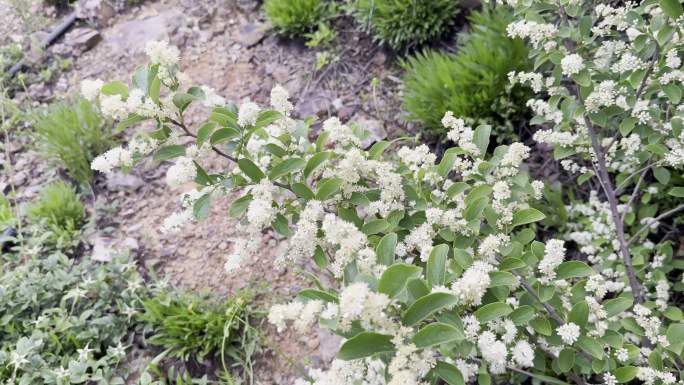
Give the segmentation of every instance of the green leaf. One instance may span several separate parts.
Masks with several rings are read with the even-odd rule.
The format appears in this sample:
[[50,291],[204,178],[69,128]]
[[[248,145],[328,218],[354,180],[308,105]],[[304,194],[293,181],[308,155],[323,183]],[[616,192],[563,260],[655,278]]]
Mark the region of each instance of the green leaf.
[[179,109],[181,113],[194,101],[199,99],[197,97],[191,94],[187,93],[178,93],[173,96],[173,102],[175,106]]
[[684,198],[684,187],[673,187],[668,193],[669,195],[681,198]]
[[514,310],[508,317],[515,325],[524,325],[534,318],[536,311],[532,306],[526,305],[521,305]]
[[331,152],[326,151],[324,152],[319,152],[315,154],[308,160],[305,168],[304,169],[304,175],[307,179],[310,174],[327,160],[332,156]]
[[612,317],[625,311],[631,308],[633,304],[633,299],[624,297],[619,297],[610,299],[603,302],[602,305],[605,311],[608,318]]
[[373,145],[369,150],[369,159],[373,160],[377,160],[382,154],[390,145],[390,142],[383,140],[382,140],[373,144]]
[[250,160],[246,158],[238,159],[238,165],[239,169],[247,175],[251,179],[255,182],[259,182],[263,178],[265,177],[264,173],[260,169],[259,167]]
[[346,341],[340,348],[340,349],[336,357],[342,360],[353,360],[371,356],[378,353],[394,351],[395,347],[391,342],[393,336],[370,332],[362,332]]
[[193,205],[193,214],[195,218],[199,221],[206,219],[209,214],[211,193],[206,193],[199,198]]
[[474,314],[480,323],[485,323],[498,318],[503,317],[513,312],[513,309],[507,304],[503,302],[493,302],[485,305],[476,310]]
[[277,111],[273,110],[265,110],[260,112],[257,118],[256,122],[255,127],[260,128],[265,127],[269,125],[282,117],[282,114]]
[[465,385],[464,379],[461,373],[456,366],[450,364],[443,361],[438,361],[435,367],[435,371],[440,378],[450,385]]
[[488,197],[479,197],[479,198],[470,203],[466,208],[464,212],[464,218],[468,221],[472,221],[479,218],[485,208],[488,205],[489,201]]
[[292,236],[292,232],[289,227],[289,223],[287,218],[283,214],[278,213],[274,219],[271,224],[272,227],[277,233],[286,237]]
[[309,188],[309,187],[302,183],[295,183],[291,185],[293,192],[298,196],[306,200],[311,200],[315,198],[315,194]]
[[383,273],[378,284],[378,292],[386,294],[391,298],[393,298],[400,294],[404,289],[409,279],[419,277],[422,271],[420,267],[403,263],[397,263],[387,268]]
[[544,375],[531,372],[528,372],[532,377],[537,379],[541,381],[541,384],[546,384],[565,385],[571,385],[566,382],[560,380],[554,377]]
[[380,233],[386,230],[389,226],[388,222],[384,219],[375,219],[365,223],[362,227],[362,232],[367,235],[371,235]]
[[217,130],[211,135],[210,140],[211,145],[217,145],[230,140],[240,137],[240,132],[233,128],[228,127],[224,127]]
[[553,331],[550,321],[545,316],[539,316],[539,317],[532,319],[529,323],[532,328],[538,333],[543,335],[548,336],[552,335]]
[[517,278],[509,272],[505,271],[493,271],[489,273],[490,281],[489,287],[509,286],[516,285],[519,283]]
[[117,95],[121,95],[123,100],[127,100],[129,93],[128,88],[123,82],[119,81],[113,81],[103,85],[100,92],[104,95],[110,96]]
[[449,246],[445,244],[441,244],[433,247],[428,259],[426,267],[426,277],[428,286],[432,287],[444,285],[446,274],[446,265],[447,255],[449,251]]
[[338,192],[341,186],[342,182],[342,178],[331,178],[326,180],[320,184],[316,193],[316,199],[323,201],[329,198]]
[[679,104],[680,100],[681,100],[682,92],[680,86],[676,84],[672,83],[663,86],[663,90],[667,96],[670,100],[671,103],[675,104]]
[[185,147],[181,145],[170,145],[168,146],[162,147],[156,151],[153,157],[153,161],[159,162],[185,155]]
[[215,122],[207,122],[201,126],[197,133],[197,137],[196,140],[198,148],[201,147],[204,142],[208,139],[209,139],[212,134],[214,130],[217,126]]
[[253,198],[252,195],[249,194],[239,198],[232,202],[229,208],[229,215],[234,218],[240,216],[247,209],[249,204]]
[[501,270],[511,270],[523,268],[526,266],[525,262],[517,258],[509,257],[507,258],[506,258],[499,264],[498,268]]
[[633,366],[626,366],[615,369],[612,374],[615,376],[618,383],[625,383],[629,382],[635,378],[638,372],[638,368]]
[[653,171],[654,176],[658,182],[664,185],[668,185],[670,178],[670,174],[669,170],[663,167],[655,167],[654,166]]
[[666,310],[663,313],[664,316],[671,320],[676,321],[681,321],[684,317],[682,310],[677,307],[673,306],[668,306]]
[[458,302],[458,299],[454,296],[450,294],[441,292],[436,292],[424,296],[420,298],[410,306],[404,314],[402,318],[404,325],[409,326],[415,325],[435,312],[447,307],[454,305]]
[[678,355],[682,355],[684,347],[684,323],[671,323],[666,332],[666,337],[670,344],[667,349],[674,352]]
[[683,9],[682,5],[679,0],[660,0],[659,2],[660,6],[665,14],[671,18],[676,19],[683,13]]
[[424,327],[417,332],[412,339],[413,343],[419,348],[425,348],[458,340],[463,340],[465,337],[462,331],[458,329],[454,326],[449,324],[436,322],[429,324]]
[[269,180],[275,180],[283,176],[290,174],[303,168],[307,162],[300,158],[289,158],[279,163],[273,167],[269,173]]
[[513,227],[527,224],[543,220],[545,216],[542,212],[536,209],[532,208],[528,208],[522,210],[516,211],[513,215],[511,226]]
[[602,359],[604,353],[603,346],[594,338],[584,335],[579,338],[576,345],[597,359]]
[[577,277],[582,277],[591,275],[595,274],[594,270],[585,263],[585,262],[574,260],[561,263],[556,270],[556,279],[565,279]]
[[570,312],[568,317],[568,321],[573,323],[583,328],[586,326],[588,320],[589,312],[589,307],[586,301],[580,301],[573,306]]
[[558,364],[560,369],[562,373],[566,373],[574,366],[575,358],[575,351],[570,348],[566,348],[561,351],[558,358]]
[[398,237],[396,233],[388,233],[381,239],[376,248],[376,255],[378,263],[389,266],[394,262],[396,245],[397,245]]
[[484,157],[486,153],[490,141],[491,127],[490,125],[479,125],[474,131],[473,142],[478,148],[480,152],[480,157]]
[[338,299],[335,295],[328,292],[316,289],[305,289],[298,293],[299,297],[308,299],[313,300],[321,300],[325,302],[337,303]]

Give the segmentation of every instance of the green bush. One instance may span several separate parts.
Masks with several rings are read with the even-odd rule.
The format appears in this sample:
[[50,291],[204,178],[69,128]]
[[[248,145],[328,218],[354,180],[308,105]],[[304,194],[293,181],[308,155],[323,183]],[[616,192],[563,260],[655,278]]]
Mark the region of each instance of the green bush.
[[0,384],[24,384],[28,385],[97,383],[102,384],[124,383],[126,368],[122,364],[137,325],[132,316],[141,308],[140,297],[145,295],[145,288],[134,266],[128,258],[117,258],[105,264],[99,264],[86,258],[77,263],[61,254],[57,253],[46,257],[33,258],[20,264],[4,263],[0,268],[0,364]]
[[27,217],[31,223],[35,225],[38,232],[42,234],[46,242],[59,248],[68,248],[76,243],[82,228],[86,220],[85,208],[78,195],[69,185],[62,181],[58,181],[46,186],[40,193],[38,199],[28,205],[27,212]]
[[89,184],[93,174],[89,164],[95,156],[103,152],[113,144],[113,133],[111,129],[111,125],[104,121],[93,104],[82,98],[78,98],[71,104],[62,103],[51,106],[45,113],[32,113],[31,120],[35,128],[35,136],[38,147],[42,154],[56,166],[64,169],[71,178],[83,185]]
[[529,69],[528,51],[522,39],[509,39],[506,34],[506,27],[513,18],[509,11],[499,6],[495,11],[482,11],[473,13],[470,18],[472,31],[459,37],[462,42],[457,53],[452,55],[431,51],[419,54],[406,60],[402,64],[407,71],[404,77],[405,95],[403,107],[409,113],[409,119],[424,123],[428,136],[438,136],[446,133],[440,122],[446,111],[453,111],[454,115],[469,120],[473,124],[491,124],[499,142],[511,137],[512,128],[523,119],[527,109],[524,105],[531,95],[530,91],[521,87],[510,87],[507,75],[510,71]]
[[330,16],[331,12],[328,4],[323,0],[266,0],[264,6],[267,18],[277,32],[289,37],[298,37],[303,35],[316,29],[320,23]]
[[353,7],[353,11],[358,21],[369,28],[377,41],[388,45],[394,49],[410,48],[417,47],[439,38],[449,31],[459,10],[457,0],[357,0]]
[[205,296],[175,292],[161,292],[156,296],[143,302],[144,309],[139,318],[146,324],[146,328],[151,334],[147,341],[151,344],[163,348],[169,356],[186,361],[193,359],[200,364],[206,358],[220,358],[224,371],[228,371],[225,359],[230,358],[244,373],[251,375],[251,356],[258,347],[255,331],[249,324],[252,312],[245,297],[239,296],[221,302]]

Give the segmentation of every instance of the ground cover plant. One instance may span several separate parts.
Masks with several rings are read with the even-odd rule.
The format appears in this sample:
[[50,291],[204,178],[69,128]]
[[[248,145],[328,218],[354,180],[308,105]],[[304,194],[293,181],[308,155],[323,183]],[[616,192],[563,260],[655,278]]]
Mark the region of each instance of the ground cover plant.
[[459,50],[453,54],[430,50],[416,54],[404,60],[402,64],[406,71],[404,78],[405,93],[403,107],[408,113],[408,119],[424,124],[426,137],[444,137],[447,131],[440,122],[446,111],[452,111],[455,115],[466,118],[470,124],[492,124],[498,142],[515,140],[519,131],[525,126],[527,109],[526,102],[533,95],[527,88],[507,84],[510,71],[524,71],[532,68],[532,62],[528,57],[528,50],[522,40],[508,37],[505,30],[513,18],[513,14],[508,8],[498,7],[493,10],[476,11],[469,16],[470,32],[458,34]]
[[458,1],[444,0],[355,0],[351,5],[352,11],[361,26],[369,30],[376,40],[382,44],[386,44],[393,49],[398,50],[409,48],[415,48],[436,40],[441,37],[450,30],[458,13]]
[[306,33],[315,31],[323,21],[331,17],[331,8],[332,4],[324,0],[268,0],[264,2],[264,9],[268,20],[278,33],[290,37],[303,37]]
[[26,206],[27,220],[34,225],[33,231],[45,244],[62,249],[69,249],[75,246],[80,238],[81,231],[87,220],[85,208],[78,195],[70,185],[61,181],[56,181],[44,187],[37,198]]

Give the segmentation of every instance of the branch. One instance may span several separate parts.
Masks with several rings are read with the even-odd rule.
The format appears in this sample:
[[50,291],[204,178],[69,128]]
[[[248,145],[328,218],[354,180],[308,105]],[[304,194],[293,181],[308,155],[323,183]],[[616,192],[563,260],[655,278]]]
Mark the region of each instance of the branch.
[[642,168],[634,172],[624,179],[616,188],[616,194],[619,195],[623,192],[622,191],[626,186],[629,180],[638,174],[647,170],[653,167],[657,162],[653,162],[655,163],[650,163]]
[[[638,195],[639,189],[649,169],[645,168],[643,172],[642,172],[638,181],[635,187],[634,188],[629,200],[626,206],[624,207],[629,208],[632,204]],[[623,223],[628,212],[628,211],[629,210],[625,209],[620,219]]]
[[653,224],[674,214],[680,211],[684,210],[684,203],[658,216],[647,221],[647,223],[643,226],[632,236],[627,243],[628,246],[633,243],[638,237],[641,233],[645,231]]

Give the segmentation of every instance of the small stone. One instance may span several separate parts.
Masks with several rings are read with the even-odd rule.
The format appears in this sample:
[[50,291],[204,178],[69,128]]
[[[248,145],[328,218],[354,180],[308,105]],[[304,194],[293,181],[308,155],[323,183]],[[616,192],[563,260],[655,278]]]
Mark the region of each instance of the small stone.
[[228,246],[228,243],[224,241],[222,242],[218,245],[218,248],[221,250],[226,250]]
[[93,246],[91,258],[95,261],[102,262],[110,262],[113,258],[116,253],[112,247],[114,240],[111,238],[106,238],[98,236],[93,236],[89,241]]
[[243,45],[244,47],[249,48],[259,43],[265,36],[266,28],[261,24],[248,23],[241,26],[238,34],[235,40]]
[[78,55],[91,49],[101,41],[102,37],[99,32],[91,28],[83,27],[75,28],[65,35],[64,42],[66,46],[70,47],[73,55]]
[[137,190],[143,186],[145,182],[139,177],[135,175],[131,174],[127,174],[120,172],[115,172],[107,175],[106,185],[108,189],[113,191],[124,190]]

